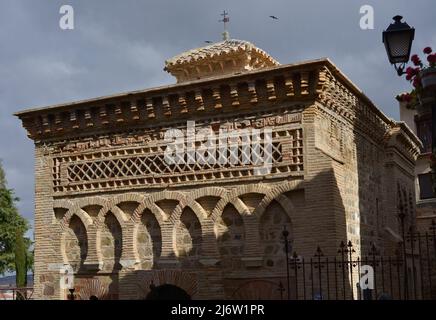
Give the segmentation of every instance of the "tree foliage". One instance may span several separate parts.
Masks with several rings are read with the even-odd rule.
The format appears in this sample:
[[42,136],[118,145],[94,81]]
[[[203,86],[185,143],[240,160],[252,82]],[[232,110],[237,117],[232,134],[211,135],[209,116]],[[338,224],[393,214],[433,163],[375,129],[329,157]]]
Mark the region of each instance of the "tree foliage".
[[16,234],[15,247],[15,261],[16,283],[16,287],[26,287],[27,283],[27,253],[26,255],[27,249],[25,246],[24,236],[21,230],[17,230]]
[[5,178],[5,174],[0,163],[0,275],[8,272],[12,272],[16,271],[15,258],[15,252],[17,240],[17,233],[21,235],[22,240],[22,244],[24,247],[26,265],[27,265],[26,269],[31,268],[33,260],[29,251],[31,244],[30,239],[22,237],[29,228],[28,222],[19,213],[15,205],[15,203],[19,200],[14,194],[13,190],[7,188],[7,183]]

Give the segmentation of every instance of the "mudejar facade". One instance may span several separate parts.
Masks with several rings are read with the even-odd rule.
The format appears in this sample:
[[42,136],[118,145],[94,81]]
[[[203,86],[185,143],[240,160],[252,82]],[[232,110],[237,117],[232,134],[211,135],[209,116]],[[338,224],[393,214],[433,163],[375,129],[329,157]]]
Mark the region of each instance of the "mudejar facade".
[[[406,208],[408,225],[414,225],[414,167],[421,143],[407,126],[388,118],[345,76],[327,58],[282,66],[265,52],[246,41],[227,40],[186,52],[167,61],[165,69],[177,78],[177,84],[26,111],[17,113],[35,146],[35,297],[42,299],[64,299],[68,291],[60,286],[61,268],[71,267],[75,273],[74,285],[78,299],[88,299],[92,294],[102,299],[144,299],[150,290],[150,285],[172,284],[184,290],[194,299],[279,298],[277,285],[285,280],[286,266],[282,234],[285,227],[290,233],[291,250],[308,257],[313,256],[313,249],[322,244],[325,254],[335,254],[339,241],[352,240],[356,252],[365,251],[373,243],[383,252],[390,253],[401,238],[396,216],[399,204]],[[222,130],[271,130],[271,168],[266,174],[254,174],[259,165],[254,161],[240,161],[245,149],[240,143],[233,152],[233,163],[168,163],[164,157],[169,143],[165,135],[171,128],[187,134],[187,121],[195,121],[195,133],[205,129],[213,135]],[[179,143],[201,146],[208,137],[197,134],[195,141],[183,140]],[[259,144],[258,154],[264,154],[265,144]],[[351,288],[357,279],[350,279]]]

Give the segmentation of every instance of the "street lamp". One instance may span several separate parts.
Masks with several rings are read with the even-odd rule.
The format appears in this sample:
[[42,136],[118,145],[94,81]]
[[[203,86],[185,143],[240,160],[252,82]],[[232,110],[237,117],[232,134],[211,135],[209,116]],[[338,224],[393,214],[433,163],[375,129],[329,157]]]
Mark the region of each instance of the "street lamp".
[[403,17],[398,15],[393,17],[394,23],[390,24],[388,28],[383,32],[383,42],[385,46],[388,57],[390,63],[393,64],[399,76],[403,75],[405,73],[404,70],[406,63],[409,61],[412,43],[414,39],[415,29],[411,27],[406,23],[401,21]]

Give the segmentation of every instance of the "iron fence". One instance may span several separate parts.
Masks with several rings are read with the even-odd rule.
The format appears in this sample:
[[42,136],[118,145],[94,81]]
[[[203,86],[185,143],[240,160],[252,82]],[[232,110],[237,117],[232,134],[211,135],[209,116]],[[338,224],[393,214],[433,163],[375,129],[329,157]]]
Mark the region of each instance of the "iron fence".
[[19,288],[15,287],[0,287],[0,300],[30,300],[32,299],[33,291],[33,287],[23,287]]
[[283,233],[288,264],[286,272],[287,276],[287,287],[280,283],[281,290],[287,291],[287,299],[344,300],[398,299],[404,300],[436,299],[436,224],[433,220],[430,232],[422,233],[411,230],[404,234],[404,241],[400,242],[392,256],[382,255],[374,245],[363,255],[357,254],[351,241],[340,243],[336,256],[325,256],[321,247],[317,247],[312,257],[300,257],[296,251],[290,256],[288,245],[287,232]]

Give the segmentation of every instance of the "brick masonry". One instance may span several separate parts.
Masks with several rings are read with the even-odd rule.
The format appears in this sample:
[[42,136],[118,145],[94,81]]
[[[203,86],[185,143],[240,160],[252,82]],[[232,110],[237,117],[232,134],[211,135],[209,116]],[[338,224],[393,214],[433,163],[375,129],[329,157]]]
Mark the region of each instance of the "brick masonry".
[[[301,64],[273,67],[263,70],[178,84],[173,86],[18,113],[35,144],[35,297],[39,299],[65,299],[67,291],[60,288],[60,266],[71,266],[75,274],[75,288],[79,298],[86,299],[93,295],[108,299],[144,299],[151,285],[169,283],[179,286],[196,299],[259,298],[274,298],[273,287],[286,277],[282,232],[284,225],[289,230],[292,250],[305,257],[312,257],[317,246],[322,246],[325,255],[335,255],[340,242],[351,240],[357,253],[364,252],[373,243],[387,255],[399,240],[399,228],[396,216],[399,203],[406,205],[411,225],[414,212],[414,167],[420,143],[407,127],[386,117],[329,60],[318,60]],[[271,173],[264,175],[254,175],[255,164],[208,167],[170,167],[161,160],[165,148],[164,133],[169,128],[185,129],[187,120],[195,120],[198,128],[244,128],[271,129],[275,155]]]

